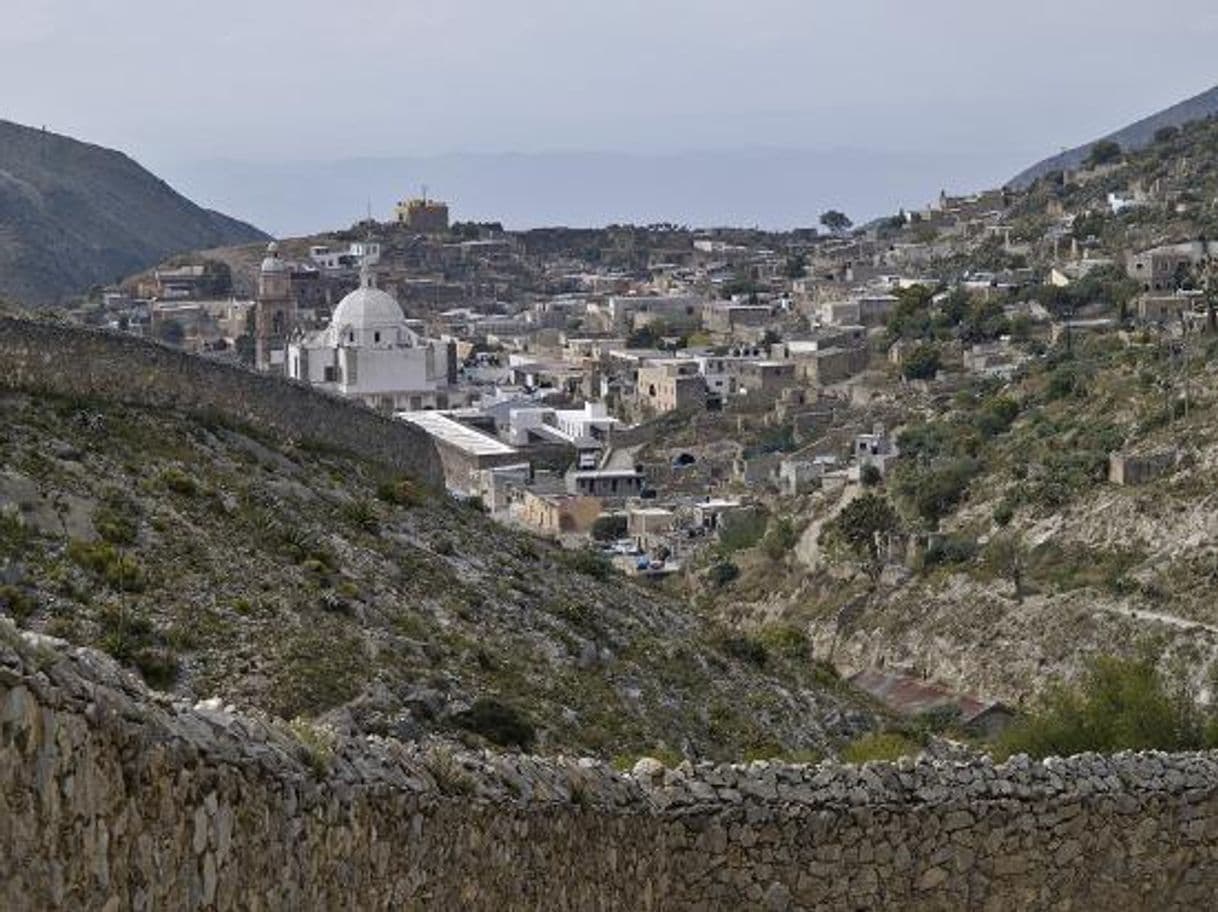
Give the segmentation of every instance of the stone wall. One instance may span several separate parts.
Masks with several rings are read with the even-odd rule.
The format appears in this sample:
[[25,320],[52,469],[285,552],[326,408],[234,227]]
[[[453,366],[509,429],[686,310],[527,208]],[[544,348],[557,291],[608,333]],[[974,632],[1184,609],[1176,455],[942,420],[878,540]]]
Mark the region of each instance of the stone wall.
[[152,407],[216,414],[289,439],[342,449],[401,470],[427,483],[442,487],[443,475],[433,443],[424,432],[352,402],[282,379],[211,361],[124,334],[89,330],[66,325],[0,317],[0,388],[30,390],[68,396],[94,397]]
[[619,775],[595,762],[472,753],[375,739],[345,740],[204,704],[192,708],[152,693],[100,654],[25,635],[0,618],[0,909],[540,909],[544,910],[1206,908],[1218,888],[1218,756],[1146,754],[1033,763],[1019,758],[1003,766],[922,761],[897,764],[664,768],[641,760],[633,775]]

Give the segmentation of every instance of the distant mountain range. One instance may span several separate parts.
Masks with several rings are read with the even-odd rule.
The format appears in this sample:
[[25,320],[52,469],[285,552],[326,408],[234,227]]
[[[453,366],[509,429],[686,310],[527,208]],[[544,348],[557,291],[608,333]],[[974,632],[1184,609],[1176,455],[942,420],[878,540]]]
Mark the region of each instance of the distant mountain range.
[[262,227],[281,235],[304,235],[349,225],[365,217],[369,204],[377,218],[389,219],[394,203],[427,185],[432,196],[449,201],[456,220],[498,221],[513,229],[556,226],[599,227],[609,224],[670,222],[698,227],[726,225],[780,229],[815,226],[825,209],[841,209],[860,224],[871,218],[922,205],[938,197],[939,191],[966,192],[993,185],[1005,170],[1018,164],[1017,154],[1004,161],[976,153],[940,153],[844,149],[810,150],[758,147],[639,154],[610,151],[564,151],[496,154],[474,153],[310,161],[249,161],[215,160],[166,166],[166,173],[186,193],[228,209],[248,212]]
[[1150,145],[1159,130],[1166,127],[1179,127],[1187,123],[1207,118],[1218,114],[1218,86],[1087,144],[1068,150],[1044,160],[1023,171],[1007,184],[1013,188],[1024,189],[1038,178],[1055,171],[1078,168],[1085,160],[1092,146],[1101,141],[1116,141],[1125,151],[1138,151]]
[[160,262],[175,253],[255,241],[267,237],[255,227],[194,204],[161,180],[121,153],[56,134],[0,120],[0,295],[29,304],[48,305],[100,283],[107,283]]

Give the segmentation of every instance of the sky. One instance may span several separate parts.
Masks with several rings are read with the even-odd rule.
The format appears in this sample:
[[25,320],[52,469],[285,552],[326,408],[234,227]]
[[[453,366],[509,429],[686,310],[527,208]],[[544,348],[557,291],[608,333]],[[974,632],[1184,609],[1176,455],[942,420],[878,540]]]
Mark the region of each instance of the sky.
[[[525,154],[622,153],[646,158],[763,149],[849,155],[858,152],[904,156],[903,161],[958,160],[960,181],[997,184],[1044,155],[1084,142],[1212,86],[1218,79],[1211,52],[1218,37],[1218,6],[1210,0],[1163,0],[1149,16],[1145,3],[1122,0],[919,0],[613,0],[208,0],[0,0],[0,116],[121,149],[166,178],[240,210],[251,164],[406,158],[402,181],[427,181],[420,159]],[[863,191],[816,187],[815,194],[867,204]],[[764,224],[770,205],[759,199],[757,221]],[[926,198],[939,190],[928,167]],[[234,167],[229,179],[215,177],[226,162]],[[290,206],[273,218],[292,221]]]

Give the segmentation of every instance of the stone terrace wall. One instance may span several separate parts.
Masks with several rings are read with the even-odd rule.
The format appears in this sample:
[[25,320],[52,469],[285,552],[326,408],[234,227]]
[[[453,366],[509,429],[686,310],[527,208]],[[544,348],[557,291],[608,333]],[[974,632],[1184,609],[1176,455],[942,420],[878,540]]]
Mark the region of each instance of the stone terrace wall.
[[1052,763],[949,765],[927,762],[851,767],[689,767],[668,770],[642,760],[633,776],[620,776],[595,762],[443,752],[376,739],[337,741],[328,768],[306,762],[304,749],[280,725],[202,704],[192,708],[151,693],[99,654],[20,634],[0,618],[0,909],[87,909],[476,909],[611,910],[760,909],[1206,909],[1218,889],[1218,755],[1083,757]]
[[211,361],[124,334],[90,330],[59,324],[0,317],[0,388],[25,389],[62,395],[96,397],[148,406],[216,413],[292,440],[301,440],[338,448],[398,468],[429,484],[443,486],[443,474],[432,440],[420,430],[356,404],[286,380]]

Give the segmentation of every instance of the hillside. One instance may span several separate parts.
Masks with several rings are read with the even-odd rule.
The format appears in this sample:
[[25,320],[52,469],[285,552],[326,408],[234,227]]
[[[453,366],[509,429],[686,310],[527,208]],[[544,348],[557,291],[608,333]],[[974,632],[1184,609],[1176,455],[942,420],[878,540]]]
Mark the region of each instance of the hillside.
[[198,206],[121,153],[5,121],[0,121],[0,294],[32,304],[51,304],[100,283],[108,283],[154,264],[175,253],[265,239],[257,228]]
[[[195,701],[213,697],[287,718],[322,718],[342,731],[388,733],[408,740],[435,731],[548,752],[579,752],[611,757],[653,753],[716,757],[821,754],[870,724],[829,670],[809,660],[803,640],[781,630],[743,639],[682,604],[617,575],[599,560],[505,529],[483,515],[374,460],[210,412],[204,418],[185,409],[116,401],[116,396],[51,395],[19,370],[23,387],[0,394],[0,608],[29,628],[108,651],[160,688]],[[172,382],[170,371],[158,376],[151,357],[138,362],[149,389]],[[106,358],[119,361],[128,348],[161,349],[123,339]],[[106,346],[106,334],[64,330]]]
[[1084,163],[1092,147],[1098,142],[1111,141],[1118,143],[1126,152],[1140,150],[1151,144],[1159,130],[1169,127],[1180,127],[1188,123],[1208,118],[1218,114],[1218,86],[1182,102],[1093,141],[1043,160],[1015,176],[1008,184],[1012,188],[1025,189],[1037,179],[1054,171],[1076,169]]
[[[1201,694],[1212,691],[1218,657],[1218,614],[1212,596],[1218,557],[1211,474],[1218,461],[1218,347],[1208,335],[1171,349],[1147,334],[1077,340],[1071,353],[1060,348],[1043,353],[1010,382],[951,376],[925,391],[905,390],[887,398],[888,426],[899,425],[900,458],[888,477],[870,489],[819,492],[788,504],[771,521],[793,524],[798,542],[788,556],[767,554],[764,544],[734,555],[740,578],[715,595],[720,613],[761,624],[786,623],[807,631],[819,654],[844,668],[910,668],[964,690],[1022,704],[1056,679],[1073,678],[1095,655],[1134,655],[1151,648],[1167,667],[1180,668]],[[898,515],[895,531],[930,545],[905,566],[891,564],[877,577],[823,534],[853,499],[870,495],[890,503]],[[1159,474],[1129,487],[1109,482],[1110,453],[1164,458]]]

